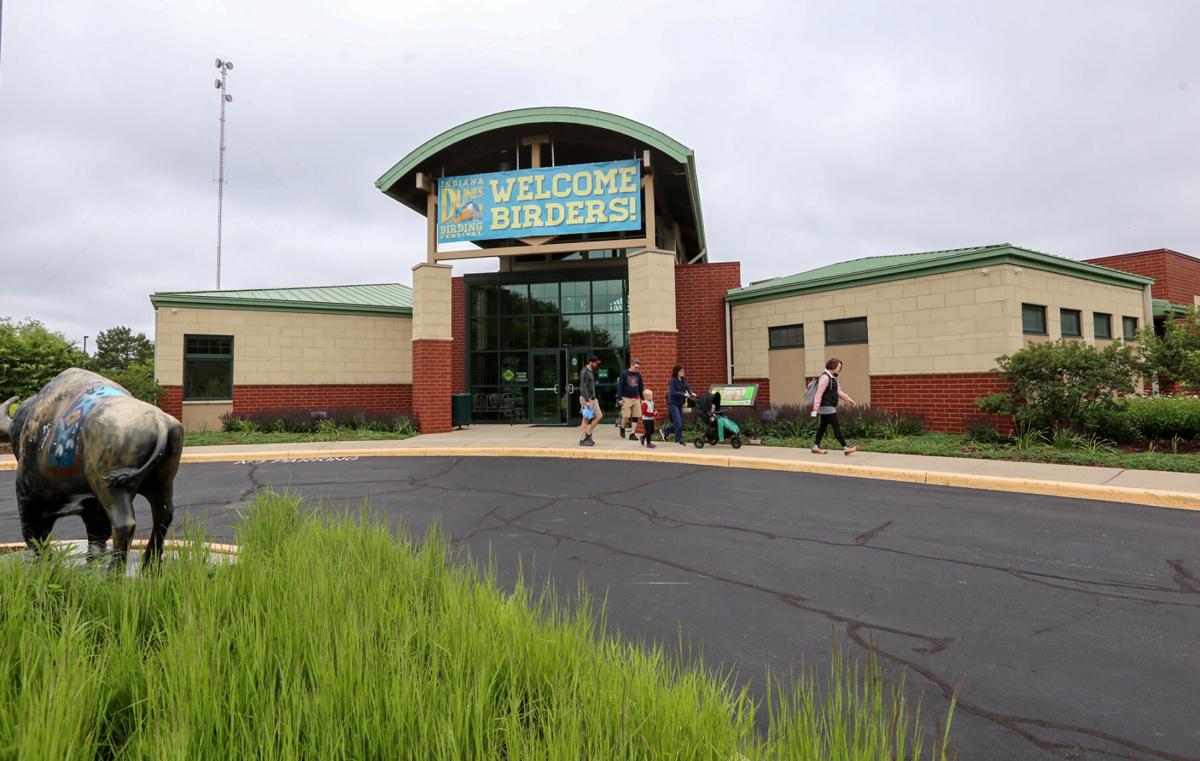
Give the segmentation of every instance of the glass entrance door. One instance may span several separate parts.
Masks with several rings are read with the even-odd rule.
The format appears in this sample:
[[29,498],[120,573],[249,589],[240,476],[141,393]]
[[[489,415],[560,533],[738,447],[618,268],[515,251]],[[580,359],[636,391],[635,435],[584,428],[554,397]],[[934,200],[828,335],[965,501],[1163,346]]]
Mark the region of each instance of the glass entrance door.
[[566,410],[564,403],[565,387],[563,373],[563,352],[558,349],[531,351],[532,378],[531,401],[531,422],[538,424],[557,424],[565,422],[564,417]]

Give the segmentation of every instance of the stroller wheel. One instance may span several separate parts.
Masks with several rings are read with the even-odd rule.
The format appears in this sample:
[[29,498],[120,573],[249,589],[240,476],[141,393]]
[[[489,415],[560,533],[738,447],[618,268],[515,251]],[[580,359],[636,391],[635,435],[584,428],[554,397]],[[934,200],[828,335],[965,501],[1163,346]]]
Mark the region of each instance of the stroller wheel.
[[734,449],[738,449],[742,446],[742,441],[740,435],[734,435],[730,440],[731,447]]
[[705,441],[703,437],[698,437],[694,440],[694,444],[696,448],[703,448],[705,444]]

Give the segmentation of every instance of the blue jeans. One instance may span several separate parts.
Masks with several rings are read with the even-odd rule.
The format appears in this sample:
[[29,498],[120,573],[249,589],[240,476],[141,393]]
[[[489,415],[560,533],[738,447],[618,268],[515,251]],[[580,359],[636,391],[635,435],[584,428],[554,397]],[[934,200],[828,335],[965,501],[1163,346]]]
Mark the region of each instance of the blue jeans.
[[670,424],[662,428],[662,435],[667,435],[673,431],[674,435],[674,439],[676,443],[682,443],[683,439],[683,417],[681,407],[669,404],[668,408],[671,420]]

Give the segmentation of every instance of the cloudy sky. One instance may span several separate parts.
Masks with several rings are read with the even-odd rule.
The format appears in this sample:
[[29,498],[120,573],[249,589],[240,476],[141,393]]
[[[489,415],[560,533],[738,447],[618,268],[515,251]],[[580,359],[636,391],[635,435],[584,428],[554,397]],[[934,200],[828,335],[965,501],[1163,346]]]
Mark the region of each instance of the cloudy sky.
[[[76,340],[118,323],[153,332],[153,292],[214,287],[217,126],[214,56],[235,61],[230,81],[223,284],[227,288],[409,281],[424,251],[423,219],[375,190],[374,180],[416,145],[451,126],[496,111],[538,105],[574,105],[616,112],[660,129],[696,150],[711,260],[741,260],[746,282],[855,257],[1007,241],[1076,259],[1165,246],[1200,256],[1200,2],[1152,0],[758,2],[504,2],[157,0],[5,0],[0,48],[0,316],[36,318]],[[495,269],[495,259],[474,263],[470,269]]]

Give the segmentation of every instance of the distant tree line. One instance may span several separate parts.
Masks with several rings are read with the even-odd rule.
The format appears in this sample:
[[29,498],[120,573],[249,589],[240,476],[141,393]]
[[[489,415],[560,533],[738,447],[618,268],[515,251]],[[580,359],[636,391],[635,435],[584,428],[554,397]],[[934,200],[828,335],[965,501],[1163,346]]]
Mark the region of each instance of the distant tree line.
[[135,397],[151,403],[155,402],[164,390],[154,380],[154,345],[143,333],[135,333],[128,327],[118,326],[101,331],[96,337],[96,353],[90,357],[61,333],[50,329],[36,320],[15,321],[9,318],[0,318],[0,400],[16,395],[24,399],[36,393],[51,379],[67,368],[78,367],[91,370],[105,376],[128,389]]

